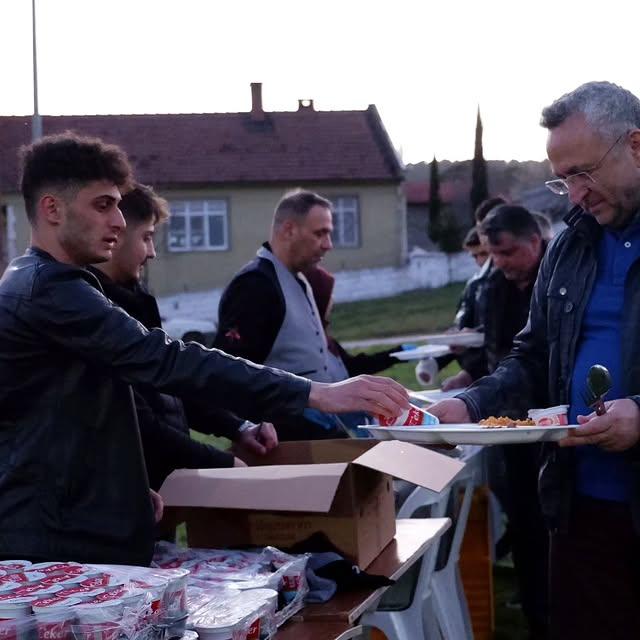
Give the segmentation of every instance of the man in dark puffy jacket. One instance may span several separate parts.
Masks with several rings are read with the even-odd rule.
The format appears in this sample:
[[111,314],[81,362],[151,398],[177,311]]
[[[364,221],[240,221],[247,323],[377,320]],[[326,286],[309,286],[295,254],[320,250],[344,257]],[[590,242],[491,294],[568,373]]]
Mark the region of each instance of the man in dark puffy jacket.
[[1,557],[135,564],[147,564],[152,557],[154,516],[161,516],[161,500],[151,501],[130,384],[147,385],[193,402],[204,417],[223,407],[251,417],[301,412],[307,405],[325,411],[369,411],[395,417],[409,404],[406,392],[393,380],[364,376],[336,384],[323,384],[238,359],[194,343],[172,342],[160,328],[149,331],[104,296],[98,281],[85,266],[108,260],[126,223],[117,205],[132,180],[126,155],[117,147],[69,133],[43,138],[23,150],[22,192],[32,231],[32,247],[10,264],[0,281],[0,553]]
[[[187,406],[188,414],[180,398],[159,392],[149,386],[137,386],[133,388],[144,456],[151,489],[158,490],[166,478],[173,470],[183,468],[216,468],[236,466],[245,466],[244,462],[230,453],[192,439],[189,432],[190,422],[197,431],[229,437],[236,441],[238,449],[246,448],[253,454],[264,453],[277,445],[277,434],[270,423],[255,424],[221,409],[218,416],[208,416],[206,420],[199,420],[197,408]],[[165,222],[169,216],[168,203],[150,188],[139,184],[122,197],[119,206],[127,223],[110,260],[88,268],[98,279],[106,296],[148,329],[161,328],[162,324],[156,299],[140,283],[147,260],[155,258],[154,236],[157,226]]]
[[[539,479],[541,506],[550,528],[550,614],[552,639],[623,639],[640,637],[640,331],[640,100],[628,91],[609,82],[589,82],[555,101],[542,112],[542,125],[548,129],[547,152],[556,178],[546,183],[555,194],[568,195],[575,207],[564,220],[569,227],[553,240],[543,259],[533,293],[527,326],[515,339],[513,352],[493,372],[455,399],[435,405],[432,410],[445,422],[464,422],[500,412],[517,400],[530,408],[569,404],[569,422],[580,426],[558,445],[545,445]],[[612,381],[605,413],[599,416],[593,409],[597,405],[586,384],[589,368],[596,363],[608,367]]]

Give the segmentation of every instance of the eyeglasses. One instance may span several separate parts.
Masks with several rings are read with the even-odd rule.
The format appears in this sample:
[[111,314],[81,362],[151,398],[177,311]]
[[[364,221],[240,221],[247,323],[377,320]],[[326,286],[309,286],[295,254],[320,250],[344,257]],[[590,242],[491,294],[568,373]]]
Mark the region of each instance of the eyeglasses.
[[558,178],[544,182],[546,187],[555,194],[560,195],[568,195],[571,186],[579,186],[589,182],[595,184],[596,182],[591,174],[598,170],[603,164],[608,155],[618,143],[629,132],[624,132],[619,136],[595,165],[587,170],[579,172],[569,175],[564,178]]

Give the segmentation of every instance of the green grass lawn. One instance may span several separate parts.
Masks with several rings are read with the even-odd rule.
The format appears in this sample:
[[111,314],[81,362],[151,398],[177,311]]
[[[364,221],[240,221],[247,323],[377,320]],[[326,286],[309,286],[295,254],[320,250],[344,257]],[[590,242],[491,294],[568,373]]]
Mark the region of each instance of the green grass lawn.
[[430,333],[444,330],[451,326],[464,284],[458,283],[437,289],[423,289],[399,294],[395,297],[337,304],[332,311],[330,332],[339,342],[418,333]]
[[[464,285],[459,283],[437,289],[427,290],[423,289],[400,294],[391,298],[344,303],[336,305],[332,314],[330,332],[339,341],[373,339],[401,335],[438,332],[445,330],[451,326],[459,299]],[[416,361],[396,365],[381,374],[395,379],[408,388],[415,389],[420,388],[415,377]],[[459,366],[455,362],[439,373],[441,380],[459,371]],[[383,349],[388,349],[388,346],[375,346],[364,349],[353,349],[353,353],[360,352],[371,353]]]

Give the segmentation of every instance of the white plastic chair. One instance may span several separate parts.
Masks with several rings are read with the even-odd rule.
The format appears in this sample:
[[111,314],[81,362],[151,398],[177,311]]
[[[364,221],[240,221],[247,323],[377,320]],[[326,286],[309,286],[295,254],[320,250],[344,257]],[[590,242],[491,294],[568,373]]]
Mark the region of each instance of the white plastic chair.
[[434,570],[439,546],[435,545],[425,556],[412,603],[405,611],[378,611],[367,615],[367,622],[380,628],[392,640],[411,640],[423,638],[429,640],[441,638],[445,640],[474,640],[468,607],[459,572],[459,557],[470,510],[474,489],[481,479],[483,470],[481,449],[474,447],[464,447],[461,459],[467,463],[452,484],[452,488],[439,494],[421,487],[415,488],[402,504],[398,512],[398,518],[411,517],[419,508],[429,507],[430,517],[445,517],[451,493],[456,496],[458,489],[464,488],[463,497],[457,514],[454,518],[453,535],[445,564],[441,569]]
[[[379,609],[363,614],[359,623],[365,626],[378,628],[387,636],[388,640],[438,640],[442,638],[437,622],[437,616],[425,614],[431,610],[432,584],[439,546],[439,540],[427,550],[422,560],[412,600],[407,608],[400,610],[391,610]],[[451,490],[447,489],[439,494],[423,488],[417,488],[409,495],[398,512],[397,517],[402,518],[410,517],[417,509],[426,505],[425,500],[431,500],[431,517],[444,517]],[[418,491],[425,492],[421,495],[415,496]]]

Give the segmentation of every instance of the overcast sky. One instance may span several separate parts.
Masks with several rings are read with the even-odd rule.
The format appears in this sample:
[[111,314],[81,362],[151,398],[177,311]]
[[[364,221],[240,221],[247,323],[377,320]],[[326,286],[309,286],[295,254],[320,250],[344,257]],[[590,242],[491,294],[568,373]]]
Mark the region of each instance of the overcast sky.
[[[393,142],[407,163],[437,158],[462,159],[472,157],[476,107],[480,108],[484,124],[484,148],[487,159],[543,159],[546,133],[538,125],[540,109],[560,95],[587,80],[612,80],[640,95],[636,27],[640,5],[634,1],[540,0],[533,2],[490,0],[387,1],[369,0],[260,0],[37,0],[40,112],[46,114],[141,113],[249,111],[251,81],[263,82],[263,102],[266,110],[296,110],[298,98],[312,98],[319,110],[362,109],[375,102]],[[0,0],[0,115],[32,113],[31,0]]]

